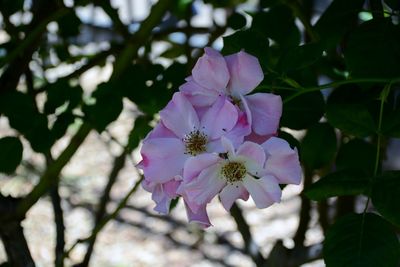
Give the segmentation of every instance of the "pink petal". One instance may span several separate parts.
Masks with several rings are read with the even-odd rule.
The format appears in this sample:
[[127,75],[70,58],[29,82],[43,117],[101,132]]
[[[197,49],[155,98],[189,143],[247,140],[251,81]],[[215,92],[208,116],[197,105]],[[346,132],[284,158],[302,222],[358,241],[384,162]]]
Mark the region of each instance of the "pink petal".
[[154,139],[149,139],[144,142],[141,150],[141,154],[143,158],[141,165],[144,175],[148,181],[163,183],[182,173],[185,160],[189,157],[185,153],[185,148],[180,139],[172,138],[156,138]]
[[223,57],[220,53],[215,50],[211,48],[205,48],[205,53],[197,62],[192,71],[192,76],[195,81],[202,86],[208,89],[214,90],[218,92],[223,93],[224,92],[229,80],[229,72],[225,61]]
[[218,96],[218,92],[214,90],[210,90],[203,87],[198,84],[194,81],[188,81],[179,87],[180,92],[182,92],[185,96],[190,101],[193,106],[198,107],[211,106],[216,100]]
[[180,138],[183,138],[187,134],[194,130],[199,128],[199,120],[195,110],[191,104],[182,93],[178,92],[174,94],[172,99],[162,111],[160,111],[160,116],[162,121],[166,127],[174,133]]
[[234,147],[238,147],[241,143],[242,144],[245,137],[251,133],[251,126],[247,119],[247,115],[243,112],[238,109],[238,112],[239,116],[236,124],[233,129],[225,134],[224,136],[231,140]]
[[254,142],[258,144],[262,144],[263,143],[273,136],[275,135],[258,135],[254,132],[250,133],[252,134],[246,136],[244,139],[244,140]]
[[266,93],[255,93],[257,94],[249,95],[245,96],[246,101],[249,108],[251,112],[252,120],[252,128],[256,134],[261,135],[270,135],[276,133],[279,125],[279,121],[282,114],[282,101],[280,96]]
[[257,58],[243,51],[226,57],[225,58],[229,71],[230,77],[230,81],[228,87],[229,92],[234,96],[245,95],[250,92],[263,80],[264,76],[262,69]]
[[248,199],[249,195],[249,194],[246,189],[245,189],[241,183],[238,183],[234,184],[229,184],[223,188],[223,189],[219,195],[220,195],[220,199],[222,204],[225,209],[225,210],[229,211],[236,199],[242,199],[246,201]]
[[238,113],[236,107],[231,103],[224,97],[220,97],[203,116],[201,120],[201,125],[204,130],[208,136],[209,139],[214,140],[220,137],[231,130],[236,124],[238,117]]
[[260,166],[264,166],[264,165],[266,158],[265,152],[263,148],[259,145],[255,143],[247,141],[240,146],[239,147],[236,153],[239,156],[243,156],[246,158],[250,159]]
[[193,178],[199,175],[201,171],[221,161],[222,159],[217,156],[217,155],[209,153],[204,153],[206,154],[201,154],[194,157],[189,158],[185,163],[184,167],[183,176],[184,183],[187,183],[193,180]]
[[229,154],[229,156],[235,156],[236,154],[234,147],[230,139],[229,139],[224,136],[222,136],[221,139],[221,143],[224,149],[224,152]]
[[154,210],[162,214],[168,214],[171,200],[163,191],[163,189],[162,184],[157,184],[154,189],[152,193],[152,199],[156,204]]
[[220,177],[220,167],[217,163],[205,169],[196,177],[189,183],[185,184],[184,187],[185,195],[187,196],[188,204],[193,212],[197,213],[199,207],[205,205],[211,201],[220,191],[226,184],[225,180]]
[[278,179],[279,183],[295,184],[299,184],[301,182],[302,172],[297,151],[296,149],[292,149],[286,141],[282,139],[274,137],[272,137],[261,145],[269,156],[267,159],[264,167],[270,174],[275,176]]
[[198,223],[201,228],[206,228],[212,225],[208,217],[205,205],[200,207],[199,208],[197,212],[195,213],[189,208],[186,202],[185,201],[185,206],[189,222],[193,222]]
[[280,202],[281,194],[281,190],[277,181],[273,176],[265,176],[259,179],[256,179],[250,176],[246,176],[243,181],[243,186],[247,189],[255,203],[258,208],[265,208],[271,205],[276,202]]
[[171,137],[175,138],[177,137],[172,131],[165,127],[165,125],[160,121],[154,128],[153,130],[149,132],[150,133],[146,136],[145,140],[151,138],[164,138]]

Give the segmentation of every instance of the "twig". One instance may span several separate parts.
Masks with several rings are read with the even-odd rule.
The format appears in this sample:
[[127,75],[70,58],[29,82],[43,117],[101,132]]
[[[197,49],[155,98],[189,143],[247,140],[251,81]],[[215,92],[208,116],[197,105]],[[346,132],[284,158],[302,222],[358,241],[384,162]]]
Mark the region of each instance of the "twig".
[[236,203],[234,203],[230,211],[232,216],[234,219],[237,225],[238,231],[239,231],[241,235],[245,245],[245,249],[246,253],[250,256],[256,265],[257,266],[264,266],[265,261],[259,250],[258,246],[257,245],[252,237],[250,230],[250,227],[243,216],[241,209],[238,207]]

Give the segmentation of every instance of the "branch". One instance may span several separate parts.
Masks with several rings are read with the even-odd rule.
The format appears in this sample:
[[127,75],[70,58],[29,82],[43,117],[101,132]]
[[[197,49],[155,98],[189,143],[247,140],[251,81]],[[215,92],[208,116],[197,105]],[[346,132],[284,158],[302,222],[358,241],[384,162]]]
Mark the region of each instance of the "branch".
[[9,266],[22,267],[34,267],[35,265],[30,253],[21,225],[21,221],[23,220],[23,217],[13,217],[13,215],[20,199],[9,197],[5,197],[0,194],[0,236],[4,244],[8,260]]
[[63,215],[63,211],[61,205],[61,198],[59,194],[58,188],[58,184],[56,184],[52,190],[51,189],[50,195],[53,207],[54,217],[56,228],[56,236],[55,259],[55,266],[58,267],[64,267],[63,256],[65,244],[65,227]]
[[105,188],[102,196],[100,201],[98,209],[95,215],[95,226],[92,231],[92,237],[89,241],[88,248],[83,261],[76,266],[84,267],[88,266],[94,247],[98,232],[95,231],[96,227],[101,221],[104,217],[106,213],[106,207],[110,199],[110,193],[113,186],[117,179],[119,173],[123,168],[125,164],[126,156],[128,152],[125,148],[120,155],[114,159],[113,167],[109,175],[108,182]]
[[244,218],[241,210],[236,203],[234,203],[230,211],[232,216],[237,224],[238,230],[240,233],[245,244],[245,249],[246,253],[250,256],[256,265],[257,266],[264,266],[264,261],[265,261],[263,257],[259,251],[259,249],[257,245],[252,237],[249,226]]

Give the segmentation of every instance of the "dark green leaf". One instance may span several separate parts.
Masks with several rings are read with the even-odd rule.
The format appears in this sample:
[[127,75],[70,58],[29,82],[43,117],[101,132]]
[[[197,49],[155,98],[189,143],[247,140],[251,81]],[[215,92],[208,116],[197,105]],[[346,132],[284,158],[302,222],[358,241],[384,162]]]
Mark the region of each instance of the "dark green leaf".
[[334,0],[328,8],[322,15],[315,25],[314,29],[317,33],[321,41],[325,46],[327,48],[334,48],[352,28],[354,28],[357,22],[358,18],[358,14],[361,10],[364,4],[364,0]]
[[314,92],[301,95],[288,102],[284,104],[282,117],[281,121],[281,125],[289,128],[296,129],[305,129],[314,124],[318,122],[324,113],[325,103],[321,92],[317,91],[318,92]]
[[300,41],[300,33],[294,21],[294,17],[291,10],[285,5],[280,4],[275,6],[271,8],[266,12],[260,12],[255,14],[253,20],[252,24],[252,28],[261,32],[278,43],[280,47],[284,49],[298,45]]
[[21,142],[20,141],[17,137],[4,137],[0,139],[0,172],[7,173],[13,173],[22,160],[23,147]]
[[400,245],[397,237],[386,221],[384,221],[381,217],[371,213],[366,213],[365,216],[362,214],[350,214],[340,219],[328,230],[324,243],[323,253],[325,262],[327,267],[375,267],[379,266],[392,267],[398,266],[400,257]]
[[305,189],[305,195],[309,198],[317,201],[325,199],[330,197],[352,195],[357,195],[365,193],[368,188],[369,178],[363,172],[353,171],[341,171],[333,173],[326,175],[328,176],[323,177],[313,184]]
[[71,109],[75,107],[80,103],[82,94],[82,89],[79,87],[71,87],[68,81],[64,80],[60,80],[55,83],[50,85],[46,88],[47,98],[45,103],[44,108],[45,113],[50,114],[54,113],[58,107],[62,106],[63,104],[68,103],[68,109]]
[[345,61],[352,77],[359,78],[370,78],[374,77],[379,78],[392,78],[399,77],[400,73],[400,27],[397,25],[393,25],[390,19],[380,20],[373,19],[362,24],[350,35],[345,51],[344,50]]
[[400,1],[396,0],[384,0],[384,1],[391,9],[396,10],[400,10]]
[[96,103],[93,105],[89,105],[85,106],[83,110],[85,114],[86,118],[93,126],[98,132],[102,132],[107,126],[110,123],[117,119],[121,112],[123,107],[122,98],[119,89],[115,87],[115,84],[111,83],[103,83],[98,86],[97,90],[93,93],[93,97],[96,99]]
[[223,38],[224,46],[222,52],[224,54],[231,54],[236,53],[242,50],[257,57],[262,65],[268,58],[268,47],[269,43],[268,39],[264,35],[257,31],[253,30],[242,30],[234,33],[234,34],[227,36]]
[[376,152],[376,148],[372,145],[361,139],[354,139],[346,143],[341,146],[336,159],[336,166],[337,170],[350,170],[366,172],[366,173],[372,176],[374,171]]
[[51,129],[51,133],[54,138],[57,139],[61,138],[66,132],[69,126],[75,121],[75,117],[72,113],[68,112],[64,112],[58,116],[52,128]]
[[22,133],[29,141],[33,149],[38,152],[43,152],[49,149],[54,142],[52,137],[48,128],[48,122],[46,116],[38,112],[33,99],[28,95],[17,91],[13,91],[2,95],[0,99],[0,112],[7,116],[9,120],[10,126]]
[[400,227],[400,171],[390,171],[382,173],[382,175],[375,178],[373,184],[371,198],[373,203],[375,207],[385,219]]
[[228,17],[227,21],[227,25],[233,29],[236,30],[243,28],[245,25],[246,27],[246,18],[241,14],[236,12],[232,14],[232,15]]
[[78,35],[80,31],[79,32],[79,27],[81,24],[81,22],[77,15],[73,12],[69,12],[68,14],[62,17],[58,20],[59,28],[59,32],[64,38]]
[[311,43],[299,46],[288,49],[283,55],[278,63],[278,68],[280,71],[287,72],[299,70],[308,67],[316,62],[322,55],[322,48],[319,43]]
[[386,136],[400,138],[400,119],[399,121],[400,115],[400,88],[393,88],[385,102],[384,109],[383,119],[381,129],[381,133]]
[[363,100],[364,93],[356,87],[347,86],[336,90],[332,93],[328,99],[326,111],[327,119],[333,126],[358,137],[364,137],[372,135],[376,132],[376,124],[368,108],[367,102]]
[[144,139],[145,136],[149,133],[152,128],[149,125],[149,121],[150,117],[138,117],[135,121],[134,127],[133,131],[130,132],[129,139],[128,147],[132,150],[138,147],[140,141]]
[[331,162],[335,156],[337,144],[336,135],[334,129],[329,124],[325,123],[322,123],[311,126],[308,130],[307,133],[301,143],[301,160],[308,168],[313,169],[318,169],[325,166]]

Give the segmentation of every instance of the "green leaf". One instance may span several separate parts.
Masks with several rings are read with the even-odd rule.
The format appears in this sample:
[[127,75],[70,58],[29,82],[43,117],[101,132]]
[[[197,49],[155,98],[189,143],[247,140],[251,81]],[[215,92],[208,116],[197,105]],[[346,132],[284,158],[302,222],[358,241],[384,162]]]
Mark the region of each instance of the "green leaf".
[[384,1],[391,9],[396,10],[400,10],[400,1],[396,0],[384,0]]
[[368,108],[368,101],[363,99],[364,93],[356,87],[346,86],[335,90],[328,99],[326,110],[327,119],[333,126],[358,137],[364,137],[372,135],[376,132],[376,124]]
[[15,90],[2,95],[0,99],[0,112],[7,116],[9,120],[10,126],[22,133],[29,141],[33,149],[38,152],[44,152],[48,150],[54,142],[49,130],[47,118],[44,114],[39,113],[33,99],[28,95]]
[[236,12],[232,14],[232,15],[228,17],[227,21],[227,25],[233,29],[236,30],[243,28],[245,25],[246,27],[246,18],[241,14]]
[[313,200],[319,201],[328,198],[337,196],[356,195],[363,194],[367,191],[369,183],[369,177],[362,172],[347,170],[349,171],[340,171],[329,174],[323,177],[316,182],[307,187],[304,192],[307,197]]
[[374,19],[361,24],[350,36],[345,51],[344,50],[345,61],[352,77],[357,78],[392,78],[399,77],[400,73],[400,27],[397,25],[393,25],[390,19],[384,19],[378,20]]
[[83,110],[85,114],[86,118],[98,132],[102,132],[107,126],[109,124],[118,118],[123,108],[122,97],[118,88],[115,88],[115,84],[111,83],[103,83],[98,86],[97,90],[93,93],[93,97],[96,99],[96,103],[94,105],[90,105],[84,106]]
[[375,178],[373,184],[371,196],[372,201],[375,207],[383,217],[392,223],[400,227],[400,171],[386,171],[382,175]]
[[75,13],[76,12],[70,12],[66,15],[61,17],[58,21],[59,27],[59,34],[65,38],[74,36],[78,35],[80,31],[79,28],[81,24],[81,22],[79,18]]
[[320,123],[310,127],[301,143],[301,159],[304,164],[311,169],[318,169],[325,166],[331,162],[335,156],[337,144],[336,135],[333,127],[326,123]]
[[295,23],[293,14],[291,10],[285,5],[279,4],[271,8],[266,12],[260,12],[255,14],[253,18],[252,27],[254,29],[261,32],[279,44],[282,49],[286,49],[290,47],[293,47],[298,45],[300,41],[300,32]]
[[398,266],[400,257],[400,245],[397,237],[386,221],[379,216],[371,213],[366,213],[364,217],[363,214],[349,214],[339,219],[328,231],[324,242],[323,253],[324,259],[327,267],[375,267],[379,266],[392,267]]
[[327,10],[323,13],[315,25],[314,28],[320,40],[324,45],[328,49],[336,47],[347,33],[351,31],[351,29],[355,27],[358,19],[358,14],[361,10],[364,4],[364,0],[334,0],[330,5]]
[[318,92],[314,92],[301,95],[288,102],[284,104],[283,108],[283,112],[281,121],[281,125],[289,128],[298,130],[305,129],[314,124],[318,122],[323,115],[325,107],[325,103],[321,92],[317,91]]
[[71,109],[75,107],[80,103],[83,91],[81,87],[71,87],[68,81],[62,79],[53,84],[51,84],[46,88],[47,98],[44,106],[44,110],[46,114],[50,114],[55,113],[56,109],[66,103],[68,103],[68,109]]
[[133,149],[137,148],[141,140],[143,140],[150,131],[152,129],[149,124],[149,117],[138,117],[135,121],[134,127],[133,131],[130,132],[128,145],[129,149],[133,150]]
[[240,30],[229,36],[223,37],[224,46],[222,50],[222,54],[231,54],[239,52],[242,50],[252,55],[257,57],[260,61],[261,65],[264,67],[263,65],[268,58],[268,49],[269,43],[268,39],[260,32],[253,30]]
[[283,55],[278,63],[278,68],[280,71],[287,72],[299,70],[310,66],[316,62],[317,60],[321,58],[323,52],[320,43],[310,43],[303,45],[299,46],[288,49]]
[[336,170],[350,170],[366,172],[368,174],[372,176],[374,171],[376,152],[376,148],[372,145],[361,139],[354,139],[344,144],[340,148],[336,160]]
[[0,139],[0,172],[7,173],[13,173],[22,160],[23,148],[21,141],[17,137],[13,137],[7,136],[9,137],[4,137]]
[[400,138],[400,119],[399,121],[400,115],[400,88],[392,88],[392,89],[384,105],[384,112],[382,120],[381,132],[384,136],[388,136],[398,138]]
[[69,126],[75,121],[75,117],[72,113],[67,111],[68,112],[64,112],[57,116],[57,118],[53,125],[51,129],[51,133],[52,135],[56,140],[64,136]]

